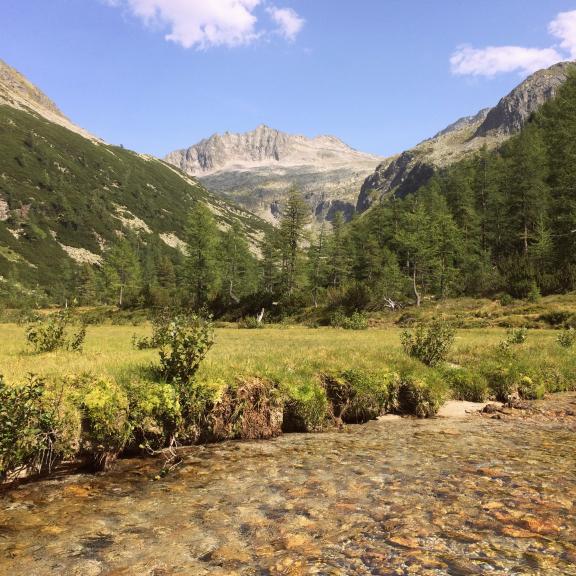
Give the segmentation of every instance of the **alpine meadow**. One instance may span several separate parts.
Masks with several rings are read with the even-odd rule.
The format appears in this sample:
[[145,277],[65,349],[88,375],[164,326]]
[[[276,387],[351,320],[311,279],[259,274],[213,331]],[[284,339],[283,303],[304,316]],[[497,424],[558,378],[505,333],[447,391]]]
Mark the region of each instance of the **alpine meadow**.
[[[60,0],[39,8],[28,0],[0,7],[0,47],[10,64],[0,59],[0,574],[45,576],[308,575],[576,575],[576,60],[576,8],[567,0],[551,0],[550,6],[489,0],[490,12],[451,0],[433,10],[419,1],[382,3],[371,0],[357,6],[252,0],[92,0],[77,6]],[[89,130],[73,122],[39,86],[45,85]],[[368,151],[362,151],[325,132],[325,127]]]

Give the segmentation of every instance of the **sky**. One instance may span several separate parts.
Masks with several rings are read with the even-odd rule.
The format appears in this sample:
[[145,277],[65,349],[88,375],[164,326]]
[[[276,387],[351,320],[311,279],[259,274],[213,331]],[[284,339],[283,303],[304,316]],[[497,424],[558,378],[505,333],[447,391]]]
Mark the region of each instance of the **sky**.
[[298,0],[0,0],[0,58],[19,70],[56,102],[62,111],[76,123],[109,142],[159,156],[193,144],[216,132],[245,132],[263,123],[280,130],[310,136],[333,134],[358,150],[388,156],[411,147],[454,121],[492,105],[533,71],[565,59],[576,59],[576,0]]

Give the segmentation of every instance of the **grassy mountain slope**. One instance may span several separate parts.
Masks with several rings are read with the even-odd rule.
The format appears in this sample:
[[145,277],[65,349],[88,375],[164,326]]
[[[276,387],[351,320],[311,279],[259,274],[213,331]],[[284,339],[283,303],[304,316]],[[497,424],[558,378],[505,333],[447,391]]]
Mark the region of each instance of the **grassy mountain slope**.
[[214,213],[220,227],[225,228],[237,221],[254,244],[267,225],[252,214],[212,195],[193,179],[162,161],[85,137],[45,118],[41,111],[0,104],[0,275],[28,287],[45,287],[54,292],[70,269],[81,263],[98,263],[106,249],[117,238],[131,231],[139,233],[143,239],[150,233],[157,233],[171,249],[178,249],[184,237],[187,213],[195,201],[205,202]]

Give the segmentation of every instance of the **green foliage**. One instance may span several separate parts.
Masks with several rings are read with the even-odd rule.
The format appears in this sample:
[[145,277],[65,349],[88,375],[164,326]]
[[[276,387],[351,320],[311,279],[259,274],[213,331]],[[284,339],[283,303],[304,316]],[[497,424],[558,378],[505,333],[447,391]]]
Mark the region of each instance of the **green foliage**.
[[348,330],[366,330],[368,327],[368,320],[366,314],[357,311],[348,316],[341,310],[337,310],[332,316],[330,322],[331,326]]
[[191,384],[202,361],[214,343],[214,329],[211,319],[205,319],[195,315],[185,316],[181,315],[174,318],[169,324],[167,340],[160,351],[160,375],[166,382],[175,382],[185,387]]
[[157,382],[141,379],[130,381],[127,386],[127,394],[129,402],[129,425],[133,439],[138,446],[154,449],[159,449],[170,444],[182,429],[183,425],[183,417],[177,390],[171,385],[167,383]]
[[328,412],[329,404],[324,387],[315,381],[306,382],[299,385],[286,387],[284,393],[286,397],[284,408],[282,430],[285,432],[316,432],[321,430],[325,427],[328,416]]
[[83,344],[86,336],[86,328],[83,324],[77,332],[70,334],[68,329],[71,322],[71,315],[66,309],[46,317],[39,317],[31,324],[26,329],[26,338],[29,345],[32,346],[36,353],[52,352],[59,349],[63,349],[78,352],[82,351]]
[[507,337],[505,342],[510,345],[519,345],[523,344],[527,341],[528,335],[528,329],[523,327],[519,328],[511,328],[507,330]]
[[569,349],[573,347],[576,341],[576,330],[571,327],[570,328],[561,330],[557,336],[557,341],[560,346],[566,349]]
[[435,366],[446,360],[448,354],[453,344],[455,336],[455,331],[448,323],[439,319],[435,319],[428,323],[422,323],[417,326],[414,331],[404,331],[401,335],[401,340],[404,350],[409,356],[417,359],[429,366]]
[[531,377],[527,376],[523,376],[518,383],[518,393],[521,398],[527,400],[535,400],[542,399],[544,396],[546,391],[545,387],[542,383],[538,383],[534,381]]
[[390,388],[387,405],[388,411],[400,414],[417,416],[419,418],[427,418],[435,415],[449,395],[449,388],[440,375],[433,370],[418,369],[413,371],[405,371],[394,381]]
[[502,306],[509,306],[513,304],[514,300],[512,296],[508,294],[501,295],[500,302]]
[[79,418],[67,402],[61,390],[48,390],[44,381],[31,375],[23,385],[8,386],[0,376],[0,479],[17,477],[21,473],[31,474],[40,473],[49,473],[58,462],[74,454],[78,438]]
[[153,332],[151,337],[138,337],[134,334],[132,341],[134,348],[141,350],[159,348],[165,345],[169,342],[170,334],[170,325],[173,319],[173,313],[165,307],[152,316],[152,328]]
[[350,369],[335,375],[327,374],[323,375],[322,380],[330,404],[333,417],[346,423],[361,423],[376,418],[382,414],[388,398],[388,389],[391,379],[390,374],[372,373],[355,369]]
[[82,440],[80,451],[88,460],[92,468],[96,470],[104,470],[108,468],[125,446],[130,437],[131,429],[129,419],[129,401],[126,391],[115,380],[105,377],[85,374],[67,379],[67,384],[73,389],[77,391],[77,402],[82,414]]
[[490,395],[490,391],[486,380],[482,374],[475,371],[463,368],[449,369],[444,372],[445,378],[452,392],[452,398],[456,400],[474,402],[483,402],[487,401]]

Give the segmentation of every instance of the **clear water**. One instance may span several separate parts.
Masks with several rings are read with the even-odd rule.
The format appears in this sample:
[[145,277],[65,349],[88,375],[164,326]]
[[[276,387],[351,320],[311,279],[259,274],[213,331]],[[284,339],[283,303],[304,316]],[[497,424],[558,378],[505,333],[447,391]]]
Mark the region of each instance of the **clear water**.
[[148,575],[152,576],[216,574],[225,575],[426,575],[513,574],[576,575],[576,434],[561,423],[502,421],[475,417],[464,420],[406,420],[374,422],[342,432],[313,435],[286,435],[274,441],[218,444],[184,450],[184,464],[168,478],[153,480],[161,464],[155,460],[123,460],[109,475],[77,475],[25,485],[0,497],[0,575]]

